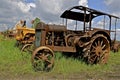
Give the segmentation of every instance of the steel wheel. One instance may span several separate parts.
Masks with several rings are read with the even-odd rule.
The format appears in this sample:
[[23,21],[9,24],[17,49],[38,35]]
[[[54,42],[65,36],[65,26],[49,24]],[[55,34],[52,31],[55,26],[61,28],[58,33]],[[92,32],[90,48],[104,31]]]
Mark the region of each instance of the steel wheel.
[[92,38],[92,40],[93,40],[91,45],[90,52],[88,58],[88,62],[91,64],[98,64],[96,63],[105,64],[107,62],[110,51],[110,47],[109,42],[105,36],[101,35],[97,35]]
[[45,46],[43,46],[38,48],[33,52],[32,57],[32,63],[35,70],[45,71],[43,70],[48,71],[49,71],[53,68],[54,64],[54,55],[53,51],[49,48]]
[[33,44],[26,44],[22,47],[21,52],[28,52],[32,53],[33,49]]

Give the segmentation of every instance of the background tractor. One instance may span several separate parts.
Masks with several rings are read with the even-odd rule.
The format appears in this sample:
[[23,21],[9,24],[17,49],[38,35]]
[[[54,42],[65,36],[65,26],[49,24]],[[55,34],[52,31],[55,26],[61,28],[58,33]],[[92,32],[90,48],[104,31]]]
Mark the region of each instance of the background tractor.
[[[99,11],[87,7],[81,6],[75,6],[65,11],[61,16],[62,19],[63,17],[63,24],[65,25],[57,25],[53,24],[53,25],[43,23],[43,22],[38,23],[35,30],[35,41],[34,45],[35,49],[32,54],[32,63],[35,69],[40,70],[47,70],[47,71],[52,69],[54,65],[54,58],[55,56],[54,51],[67,52],[73,53],[73,55],[77,55],[76,57],[80,56],[89,64],[103,64],[107,63],[108,58],[110,53],[111,43],[111,36],[110,38],[111,30],[111,24],[112,18],[119,19],[119,17]],[[108,16],[109,22],[109,28],[108,29],[94,28],[92,26],[92,20],[95,18],[100,16]],[[75,30],[68,30],[67,27],[69,27],[68,24],[68,20],[74,20],[76,24],[72,28],[76,27],[75,28]],[[80,27],[82,26],[81,30],[77,30],[78,27]],[[82,22],[82,24],[79,24],[79,22]],[[105,21],[102,23],[105,24]]]
[[16,45],[20,47],[22,47],[26,44],[32,44],[35,39],[35,29],[31,28],[28,28],[26,25],[26,21],[21,21],[17,23],[14,28],[16,35],[15,37],[17,41]]
[[[40,19],[39,18],[35,18],[35,19],[31,21],[32,24],[32,28],[29,28],[23,29],[23,32],[25,32],[26,36],[25,36],[24,35],[22,40],[24,41],[21,43],[24,43],[23,47],[21,49],[22,52],[28,52],[32,53],[34,47],[33,43],[35,39],[35,30],[36,26],[40,21]],[[27,35],[29,37],[26,37]],[[26,40],[25,38],[26,38],[28,39]],[[20,37],[22,38],[22,36]]]

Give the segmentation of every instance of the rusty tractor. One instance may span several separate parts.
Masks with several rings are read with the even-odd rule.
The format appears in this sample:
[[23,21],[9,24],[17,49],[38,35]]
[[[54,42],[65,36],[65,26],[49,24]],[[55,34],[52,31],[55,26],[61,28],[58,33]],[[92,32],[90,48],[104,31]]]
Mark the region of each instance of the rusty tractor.
[[[74,54],[78,54],[89,64],[106,64],[109,57],[111,44],[111,39],[110,35],[111,29],[111,19],[113,18],[118,19],[120,18],[113,15],[112,15],[99,11],[87,7],[81,6],[75,6],[65,11],[61,16],[62,19],[63,17],[63,23],[65,18],[65,23],[64,25],[46,24],[42,22],[38,23],[35,30],[35,42],[34,44],[35,48],[32,54],[32,63],[34,68],[38,70],[46,70],[48,71],[52,69],[54,65],[54,59],[55,55],[54,53],[55,51],[66,52],[71,52]],[[109,18],[109,30],[97,28],[93,28],[92,25],[92,20],[99,16],[108,16]],[[76,22],[76,27],[82,25],[77,25],[78,22],[82,22],[83,24],[82,29],[80,30],[76,30],[77,28],[74,30],[68,30],[67,27],[68,27],[67,22],[69,19],[77,21]],[[90,25],[86,25],[87,22]]]

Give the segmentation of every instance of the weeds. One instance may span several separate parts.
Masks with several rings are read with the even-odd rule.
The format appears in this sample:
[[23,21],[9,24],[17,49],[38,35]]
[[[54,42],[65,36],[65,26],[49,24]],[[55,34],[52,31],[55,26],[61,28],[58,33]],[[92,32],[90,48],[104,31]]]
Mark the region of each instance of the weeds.
[[[15,42],[15,40],[13,39],[11,40],[7,39],[9,40],[5,40],[0,41],[0,70],[0,75],[6,75],[6,76],[10,75],[14,76],[25,75],[33,74],[31,75],[35,76],[47,74],[44,72],[36,72],[34,71],[32,66],[31,63],[31,54],[25,53],[24,52],[23,56],[21,55],[20,50],[16,47],[14,46]],[[59,52],[55,52],[55,63],[54,67],[52,71],[48,73],[49,75],[49,73],[54,75],[55,74],[65,74],[80,73],[84,73],[82,72],[89,73],[106,73],[114,70],[114,66],[119,65],[120,65],[120,52],[116,53],[112,53],[111,51],[110,57],[108,63],[109,64],[103,65],[88,65],[84,63],[84,62],[77,59],[69,58],[67,58],[64,56]],[[1,37],[0,37],[0,40],[3,38]]]

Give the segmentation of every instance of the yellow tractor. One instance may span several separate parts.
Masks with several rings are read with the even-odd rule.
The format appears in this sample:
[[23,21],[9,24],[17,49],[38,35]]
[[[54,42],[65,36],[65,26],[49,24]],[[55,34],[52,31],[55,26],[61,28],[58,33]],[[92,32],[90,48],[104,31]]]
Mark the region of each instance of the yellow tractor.
[[26,21],[21,20],[21,21],[18,22],[15,26],[13,30],[15,30],[16,36],[17,37],[15,37],[17,41],[16,46],[20,47],[21,49],[21,51],[27,52],[25,51],[33,52],[31,51],[33,48],[33,43],[35,39],[35,29],[36,25],[40,22],[40,19],[38,18],[34,18],[36,19],[32,20],[32,28],[28,28],[26,25]]
[[32,44],[34,42],[35,38],[35,29],[31,28],[28,28],[26,25],[26,21],[22,21],[22,20],[16,24],[14,28],[15,30],[16,36],[15,37],[17,41],[16,46],[21,47],[25,45],[26,44]]

